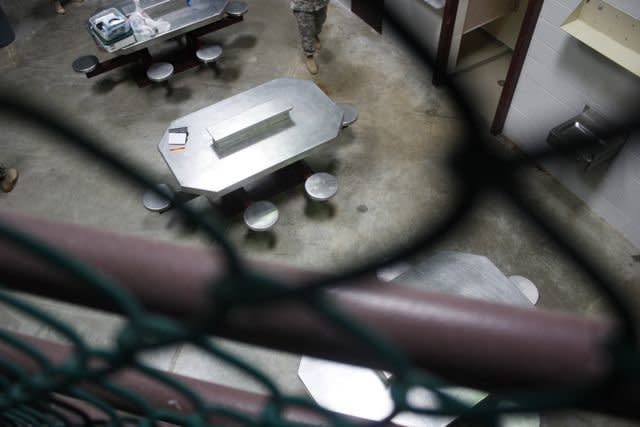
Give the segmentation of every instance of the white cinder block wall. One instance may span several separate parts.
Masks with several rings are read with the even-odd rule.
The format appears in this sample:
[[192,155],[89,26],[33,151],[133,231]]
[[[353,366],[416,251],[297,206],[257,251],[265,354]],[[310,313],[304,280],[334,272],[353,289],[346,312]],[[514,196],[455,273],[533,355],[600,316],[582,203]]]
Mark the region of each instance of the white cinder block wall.
[[[609,119],[618,120],[623,116],[640,112],[640,78],[624,69],[564,32],[560,26],[581,0],[545,0],[541,13],[504,129],[504,134],[525,150],[546,146],[546,138],[550,129],[582,111],[585,105],[590,105]],[[592,172],[584,173],[576,162],[567,159],[544,162],[542,166],[636,246],[640,248],[640,133],[631,136],[622,151],[609,163],[595,168]],[[635,17],[640,17],[640,0],[606,0],[610,4]]]

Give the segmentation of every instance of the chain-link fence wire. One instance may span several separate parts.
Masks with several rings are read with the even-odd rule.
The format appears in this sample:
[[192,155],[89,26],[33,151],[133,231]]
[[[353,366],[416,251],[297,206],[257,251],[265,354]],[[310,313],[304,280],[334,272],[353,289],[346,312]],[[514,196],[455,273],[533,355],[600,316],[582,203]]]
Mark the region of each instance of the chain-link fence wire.
[[[169,194],[164,194],[140,167],[109,151],[58,115],[6,94],[0,94],[0,108],[4,114],[26,120],[105,163],[130,181],[170,199],[184,219],[198,227],[224,255],[226,275],[211,281],[211,303],[208,317],[188,322],[148,312],[127,292],[125,287],[93,268],[6,224],[0,223],[0,237],[35,255],[43,262],[58,266],[111,303],[126,319],[109,349],[93,347],[87,344],[73,328],[43,310],[0,288],[0,302],[48,326],[71,343],[73,351],[61,361],[54,361],[31,344],[2,329],[0,335],[2,343],[30,359],[37,367],[29,370],[7,358],[0,358],[0,423],[13,426],[130,425],[149,426],[165,423],[197,427],[212,425],[284,426],[300,424],[284,416],[284,408],[299,407],[315,413],[328,425],[348,427],[362,422],[323,409],[307,397],[285,394],[265,373],[208,339],[205,332],[211,324],[224,329],[226,316],[237,307],[294,300],[368,348],[394,373],[389,387],[395,408],[384,420],[367,423],[373,426],[385,424],[398,414],[407,411],[419,414],[462,415],[492,426],[500,413],[527,412],[578,407],[604,391],[620,375],[635,378],[638,363],[636,321],[629,301],[623,298],[610,278],[596,267],[561,227],[545,219],[539,208],[530,204],[521,190],[520,170],[545,158],[565,154],[543,149],[522,160],[503,157],[492,148],[469,102],[455,85],[445,77],[444,84],[466,124],[461,146],[450,162],[461,190],[441,222],[411,243],[379,259],[373,259],[337,276],[314,280],[291,287],[250,268],[226,237],[220,222],[210,213],[203,215]],[[589,276],[614,313],[617,322],[607,347],[614,365],[609,378],[578,388],[566,388],[494,394],[490,404],[471,406],[441,391],[448,383],[418,368],[388,340],[328,302],[320,291],[329,286],[336,287],[430,248],[459,225],[469,214],[482,194],[489,191],[498,191],[507,196],[520,212],[541,230]],[[269,392],[259,415],[210,402],[170,375],[143,362],[139,356],[145,351],[182,343],[189,343],[248,375]],[[110,379],[110,375],[126,367],[173,390],[189,403],[188,410],[157,407],[142,395],[125,388]],[[426,75],[434,62],[388,11],[384,19],[423,62]],[[418,388],[428,390],[435,395],[439,404],[437,409],[415,406],[407,396]],[[119,412],[95,387],[127,402],[135,416]],[[636,124],[631,120],[623,126],[611,130],[611,134],[633,130]],[[567,152],[585,147],[586,141],[576,141]],[[88,414],[97,412],[103,416],[98,423]]]

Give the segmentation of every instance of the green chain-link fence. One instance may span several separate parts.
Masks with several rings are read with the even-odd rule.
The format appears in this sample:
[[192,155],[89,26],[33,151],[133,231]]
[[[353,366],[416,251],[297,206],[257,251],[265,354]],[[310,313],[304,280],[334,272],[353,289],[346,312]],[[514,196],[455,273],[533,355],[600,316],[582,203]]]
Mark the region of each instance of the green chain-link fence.
[[[287,426],[301,423],[287,416],[287,408],[295,407],[315,414],[322,424],[340,426],[358,425],[363,422],[324,410],[307,397],[290,395],[281,391],[267,375],[209,340],[206,333],[212,323],[223,329],[227,313],[238,307],[288,300],[296,301],[363,345],[394,373],[390,386],[395,408],[384,421],[369,424],[386,424],[398,413],[408,411],[423,414],[464,414],[492,426],[498,413],[541,410],[582,406],[609,385],[608,380],[577,389],[562,389],[497,396],[488,404],[471,407],[440,391],[445,383],[413,365],[408,357],[382,336],[344,313],[322,295],[322,289],[371,273],[384,263],[374,260],[341,276],[315,280],[292,287],[251,269],[225,237],[225,233],[212,216],[204,216],[173,199],[177,210],[211,239],[212,244],[224,252],[227,270],[222,279],[211,280],[211,304],[207,318],[187,321],[149,312],[118,283],[91,267],[5,224],[0,224],[0,236],[14,245],[35,254],[43,262],[59,266],[118,310],[126,320],[109,350],[91,347],[69,326],[32,304],[5,290],[0,290],[0,302],[47,325],[70,342],[73,350],[61,359],[53,359],[34,342],[0,329],[0,340],[4,346],[29,361],[28,367],[8,357],[0,357],[0,423],[11,426],[126,425],[150,426],[160,422],[187,426],[224,425]],[[518,193],[517,180],[511,178],[523,163],[496,157],[481,138],[470,109],[454,87],[449,89],[467,123],[465,149],[457,155],[452,163],[464,190],[445,220],[426,235],[384,260],[385,265],[401,260],[427,247],[450,231],[471,209],[477,195],[488,188],[499,189],[530,214],[529,218],[555,237],[558,231],[546,225]],[[269,393],[257,413],[211,402],[173,375],[148,366],[138,357],[142,352],[181,343],[189,343],[245,373],[263,386]],[[140,168],[104,150],[101,145],[47,112],[7,96],[0,96],[0,107],[4,113],[29,120],[108,164],[115,170],[145,188],[156,188]],[[594,280],[618,316],[620,335],[611,339],[611,353],[616,364],[611,379],[622,372],[632,380],[637,366],[635,321],[627,303],[604,276],[586,263],[572,245],[558,237],[556,241]],[[124,369],[177,394],[188,405],[178,408],[158,405],[143,394],[112,379]],[[428,389],[436,395],[440,404],[437,410],[413,406],[407,396],[415,388]],[[119,411],[112,402],[122,402],[127,412]],[[542,152],[531,160],[550,154]],[[506,400],[511,402],[510,406],[499,405]]]

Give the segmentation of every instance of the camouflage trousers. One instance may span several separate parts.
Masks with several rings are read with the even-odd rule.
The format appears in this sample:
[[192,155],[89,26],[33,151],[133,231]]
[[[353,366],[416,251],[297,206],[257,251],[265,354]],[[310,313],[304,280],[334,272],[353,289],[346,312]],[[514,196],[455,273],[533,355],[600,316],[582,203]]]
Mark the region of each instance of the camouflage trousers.
[[296,19],[301,39],[302,49],[307,56],[312,56],[315,52],[315,39],[320,33],[327,16],[327,8],[326,6],[314,12],[309,12],[294,10],[293,12]]

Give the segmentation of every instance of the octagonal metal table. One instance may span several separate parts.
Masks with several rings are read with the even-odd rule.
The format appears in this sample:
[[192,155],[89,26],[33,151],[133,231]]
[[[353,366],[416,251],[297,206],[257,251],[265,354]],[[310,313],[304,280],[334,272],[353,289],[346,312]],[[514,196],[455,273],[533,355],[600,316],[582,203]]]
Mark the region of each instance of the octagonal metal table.
[[[343,110],[321,91],[312,81],[286,78],[281,78],[263,84],[173,121],[164,133],[158,147],[160,152],[183,192],[198,194],[215,199],[242,187],[251,182],[304,158],[318,150],[326,148],[337,136],[342,126]],[[187,128],[188,135],[186,144],[178,149],[169,144],[170,129]],[[213,136],[218,132],[224,133],[231,127],[239,129],[228,146],[215,145]],[[256,125],[258,118],[267,117],[271,111],[274,117]],[[249,126],[242,132],[242,124]],[[229,139],[218,139],[218,144]]]
[[[391,281],[401,283],[406,286],[454,294],[484,301],[527,307],[532,307],[535,302],[524,294],[516,281],[507,277],[486,257],[467,253],[444,251],[430,256],[415,264],[396,265],[397,273]],[[348,415],[374,421],[383,419],[391,413],[394,405],[387,383],[391,374],[366,368],[303,356],[299,365],[298,375],[316,402],[324,408]],[[452,416],[419,415],[405,412],[397,415],[392,420],[393,424],[405,427],[446,427],[456,419]],[[487,395],[482,391],[453,386],[439,389],[440,391],[471,406],[478,404]],[[541,421],[537,414],[521,415],[501,416],[498,425],[505,427],[538,427]],[[437,408],[439,404],[436,396],[427,390],[416,388],[408,396],[416,407]],[[532,283],[528,283],[526,288],[536,286]],[[389,271],[385,271],[383,275],[388,276]]]

